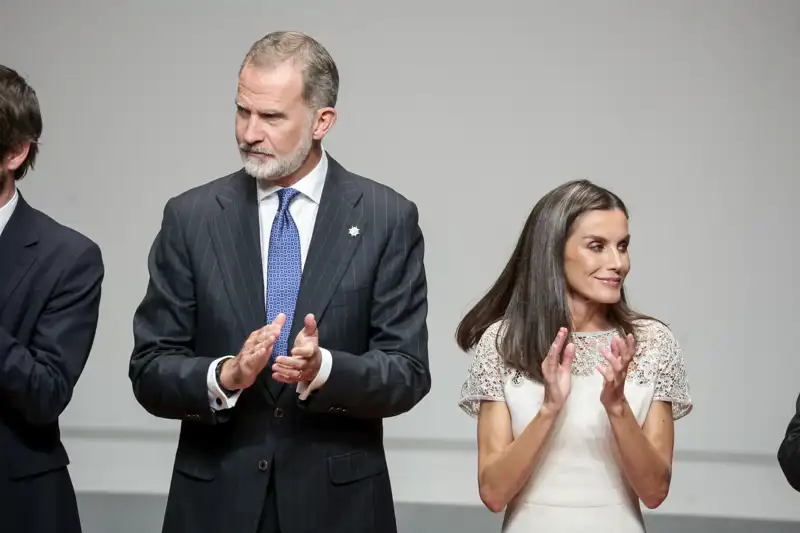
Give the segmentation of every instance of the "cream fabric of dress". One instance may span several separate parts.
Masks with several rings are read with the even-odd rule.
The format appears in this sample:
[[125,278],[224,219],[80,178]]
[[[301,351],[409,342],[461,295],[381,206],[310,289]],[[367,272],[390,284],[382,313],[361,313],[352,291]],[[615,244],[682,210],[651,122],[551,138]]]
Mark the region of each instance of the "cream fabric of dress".
[[[611,339],[620,335],[615,331],[572,333],[570,341],[576,344],[576,356],[572,366],[572,382],[570,395],[537,459],[537,463],[527,483],[507,507],[502,532],[507,533],[566,533],[591,531],[595,533],[640,533],[645,531],[639,500],[626,480],[619,461],[618,452],[605,411],[599,400],[603,379],[595,366],[606,363],[599,349],[610,346]],[[666,326],[654,320],[641,320],[636,323],[637,350],[628,372],[625,395],[640,426],[644,423],[653,401],[671,402],[674,420],[689,414],[692,407],[684,362],[678,342]],[[518,436],[539,411],[544,395],[543,385],[506,366],[498,354],[496,342],[501,334],[501,323],[497,322],[487,329],[480,340],[461,391],[460,407],[469,415],[477,417],[481,401],[505,401],[510,413],[514,438]]]

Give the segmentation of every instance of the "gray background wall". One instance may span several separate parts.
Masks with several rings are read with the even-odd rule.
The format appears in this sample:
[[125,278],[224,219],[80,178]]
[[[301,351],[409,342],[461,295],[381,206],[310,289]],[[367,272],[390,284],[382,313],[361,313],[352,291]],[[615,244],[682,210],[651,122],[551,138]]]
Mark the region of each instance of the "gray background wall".
[[[478,507],[473,423],[455,405],[469,359],[454,346],[453,331],[462,314],[498,274],[532,205],[545,191],[571,178],[587,177],[618,192],[632,208],[633,268],[629,291],[636,307],[669,321],[684,348],[697,410],[677,426],[675,477],[670,499],[649,517],[656,531],[722,518],[750,528],[748,520],[781,522],[800,529],[800,504],[778,471],[774,454],[793,410],[800,368],[793,344],[796,254],[800,105],[800,3],[790,0],[478,2],[471,5],[453,0],[274,2],[28,0],[0,5],[0,61],[20,70],[35,87],[42,102],[45,124],[40,163],[20,187],[33,204],[93,237],[104,249],[108,274],[96,347],[62,424],[89,531],[155,530],[171,470],[177,424],[148,416],[134,401],[127,376],[132,314],[146,284],[146,257],[167,198],[239,166],[233,135],[233,103],[238,65],[252,41],[273,29],[297,28],[316,36],[330,49],[341,69],[340,119],[325,146],[350,169],[385,182],[417,201],[428,246],[433,392],[413,413],[387,421],[387,447],[401,519],[409,531],[492,531],[499,518]],[[122,515],[140,504],[150,515]]]

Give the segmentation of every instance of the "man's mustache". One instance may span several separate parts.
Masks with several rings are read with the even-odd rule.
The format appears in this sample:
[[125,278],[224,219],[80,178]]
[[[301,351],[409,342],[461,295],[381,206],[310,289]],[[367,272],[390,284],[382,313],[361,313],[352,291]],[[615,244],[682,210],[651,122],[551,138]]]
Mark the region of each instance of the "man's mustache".
[[242,152],[251,153],[255,153],[262,154],[270,156],[274,156],[274,153],[264,148],[250,145],[246,143],[240,143],[239,148]]

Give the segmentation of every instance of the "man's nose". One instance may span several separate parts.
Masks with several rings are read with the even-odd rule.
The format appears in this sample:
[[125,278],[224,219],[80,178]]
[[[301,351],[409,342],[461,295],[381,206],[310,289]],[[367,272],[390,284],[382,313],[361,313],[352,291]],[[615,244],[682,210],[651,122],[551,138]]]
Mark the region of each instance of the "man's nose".
[[263,130],[260,127],[257,121],[254,117],[251,117],[246,126],[246,128],[243,134],[243,141],[249,145],[253,145],[258,143],[264,140]]

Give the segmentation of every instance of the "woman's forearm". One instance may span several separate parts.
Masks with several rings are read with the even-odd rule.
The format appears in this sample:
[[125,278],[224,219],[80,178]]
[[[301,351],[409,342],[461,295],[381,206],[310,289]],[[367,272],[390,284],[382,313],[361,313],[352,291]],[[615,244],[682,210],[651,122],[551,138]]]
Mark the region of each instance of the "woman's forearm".
[[607,411],[613,435],[619,449],[624,473],[628,481],[639,498],[645,506],[652,509],[658,507],[667,497],[671,480],[671,466],[649,440],[638,423],[628,403],[624,402],[621,407]]
[[481,498],[485,505],[493,512],[501,512],[526,483],[532,472],[537,456],[548,436],[558,415],[558,411],[543,407],[525,428],[522,433],[503,450],[488,459],[487,463],[481,470],[479,476],[479,486]]

